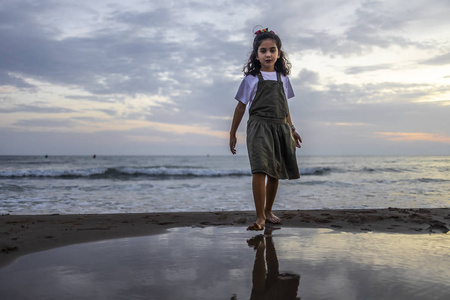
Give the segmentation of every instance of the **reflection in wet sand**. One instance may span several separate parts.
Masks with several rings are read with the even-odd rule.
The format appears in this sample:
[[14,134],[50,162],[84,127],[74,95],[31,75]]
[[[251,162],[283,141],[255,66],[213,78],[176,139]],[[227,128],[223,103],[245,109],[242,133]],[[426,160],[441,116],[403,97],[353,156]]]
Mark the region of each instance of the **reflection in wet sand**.
[[232,299],[236,300],[295,299],[351,300],[358,299],[370,300],[387,299],[404,300],[447,299],[450,294],[450,246],[448,234],[430,235],[383,234],[367,233],[345,233],[321,229],[284,228],[257,236],[240,228],[215,226],[202,228],[175,228],[166,233],[152,236],[101,241],[64,247],[23,256],[14,263],[0,269],[0,299],[90,299],[215,300]]
[[[279,300],[300,300],[297,296],[297,292],[300,280],[300,276],[298,274],[286,273],[279,274],[279,265],[274,243],[272,237],[272,231],[275,229],[266,227],[264,234],[257,235],[247,241],[248,245],[254,248],[256,253],[253,271],[252,274],[252,281],[253,285],[250,300]],[[266,257],[263,256],[266,251]]]

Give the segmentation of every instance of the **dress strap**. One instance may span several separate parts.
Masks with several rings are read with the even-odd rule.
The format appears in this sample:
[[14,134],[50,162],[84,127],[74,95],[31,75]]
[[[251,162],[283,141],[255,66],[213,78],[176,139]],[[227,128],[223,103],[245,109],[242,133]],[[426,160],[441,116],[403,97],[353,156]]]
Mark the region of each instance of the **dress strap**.
[[259,72],[257,75],[257,76],[259,80],[260,81],[264,81],[264,80],[261,73]]
[[[257,76],[260,81],[264,81],[262,74],[259,72],[257,75]],[[280,73],[279,72],[275,73],[277,74],[277,80],[278,82],[282,82]]]
[[280,73],[278,71],[277,73],[277,80],[278,82],[282,82]]

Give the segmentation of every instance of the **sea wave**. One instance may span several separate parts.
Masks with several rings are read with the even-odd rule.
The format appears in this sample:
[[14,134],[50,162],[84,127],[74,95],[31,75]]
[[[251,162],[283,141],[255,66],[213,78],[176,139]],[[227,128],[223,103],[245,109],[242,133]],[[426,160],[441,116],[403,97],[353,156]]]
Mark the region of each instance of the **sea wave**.
[[97,179],[104,178],[111,179],[116,178],[120,179],[138,177],[206,177],[229,176],[242,176],[249,175],[247,170],[218,170],[195,168],[181,168],[159,167],[141,168],[126,167],[122,168],[97,168],[68,170],[28,170],[6,171],[0,172],[0,177],[19,178],[58,178],[69,179],[84,178],[82,177]]
[[[0,178],[37,178],[76,179],[80,178],[103,179],[130,179],[138,177],[148,177],[156,179],[167,179],[193,177],[219,177],[242,176],[251,176],[250,169],[221,170],[202,168],[178,167],[168,167],[162,166],[160,167],[129,167],[107,168],[92,168],[84,169],[62,170],[46,169],[48,170],[26,170],[0,171]],[[324,167],[318,167],[316,168],[301,168],[300,172],[302,176],[309,175],[322,175],[330,173],[332,168]]]
[[[376,168],[364,167],[362,170],[362,172],[374,173],[396,173],[407,172],[411,170],[406,169],[402,169],[389,167],[381,168]],[[361,172],[360,170],[357,170],[357,172]]]
[[441,183],[450,182],[450,180],[437,178],[420,178],[416,180],[423,183],[433,183],[433,182],[437,183]]

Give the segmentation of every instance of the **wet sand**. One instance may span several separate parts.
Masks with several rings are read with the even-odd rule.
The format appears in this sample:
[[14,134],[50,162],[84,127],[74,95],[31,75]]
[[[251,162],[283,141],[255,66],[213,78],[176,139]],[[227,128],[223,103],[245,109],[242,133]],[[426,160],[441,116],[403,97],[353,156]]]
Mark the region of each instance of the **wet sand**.
[[[254,212],[201,212],[167,213],[113,214],[80,215],[0,215],[0,267],[10,263],[20,256],[34,252],[47,250],[68,245],[102,240],[158,234],[170,228],[181,227],[229,226],[242,227],[243,232],[254,221]],[[325,228],[343,232],[364,232],[387,233],[420,234],[440,234],[447,233],[450,228],[450,208],[422,209],[411,209],[389,208],[387,209],[347,210],[315,210],[277,211],[276,213],[282,220],[282,224],[277,227],[312,228]]]

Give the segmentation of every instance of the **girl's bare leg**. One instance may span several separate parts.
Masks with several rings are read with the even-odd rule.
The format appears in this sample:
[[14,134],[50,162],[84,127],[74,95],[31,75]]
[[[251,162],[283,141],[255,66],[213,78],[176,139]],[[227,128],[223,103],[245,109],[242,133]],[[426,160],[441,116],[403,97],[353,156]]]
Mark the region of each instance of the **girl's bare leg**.
[[272,207],[274,203],[277,192],[279,180],[275,178],[268,176],[266,190],[266,197],[265,212],[265,216],[267,220],[271,223],[273,223],[277,224],[281,222],[281,219],[274,215],[272,211]]
[[255,224],[246,228],[249,230],[260,230],[264,229],[266,217],[265,214],[266,188],[265,179],[267,174],[261,173],[253,173],[253,179],[252,184],[254,201],[256,212],[256,220]]

